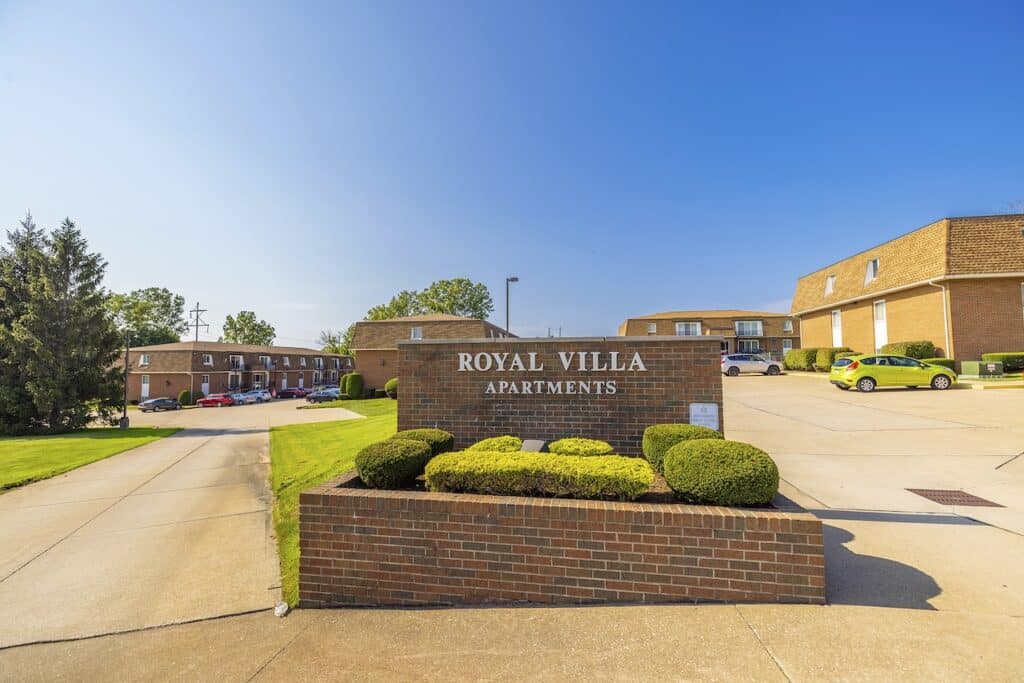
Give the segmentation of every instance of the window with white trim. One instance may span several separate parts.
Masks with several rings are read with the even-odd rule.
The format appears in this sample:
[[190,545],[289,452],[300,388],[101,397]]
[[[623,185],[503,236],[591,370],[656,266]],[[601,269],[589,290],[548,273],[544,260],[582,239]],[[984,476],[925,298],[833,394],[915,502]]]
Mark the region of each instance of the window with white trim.
[[675,322],[676,336],[700,336],[701,332],[701,327],[699,322]]
[[793,333],[793,321],[788,319],[783,321],[783,331],[786,333]]
[[230,369],[235,370],[239,370],[244,369],[244,359],[242,355],[229,355],[229,365]]
[[745,353],[760,353],[760,345],[758,340],[754,339],[741,339],[737,341],[737,351]]
[[333,367],[336,369],[340,369],[341,358],[334,358],[333,361]]
[[833,310],[831,313],[831,321],[832,343],[832,347],[840,347],[843,345],[842,336],[842,317],[841,310]]
[[411,327],[410,340],[422,340],[423,336],[422,335],[422,327]]
[[758,320],[759,321],[735,321],[735,331],[737,336],[759,337],[763,335],[763,322]]
[[313,376],[313,381],[314,385],[316,385],[321,383],[321,373],[318,371],[314,371]]
[[658,333],[657,332],[657,323],[648,323],[647,328],[647,333],[651,335]]
[[314,359],[314,367],[317,369],[323,369],[323,358],[319,357],[318,357]]
[[287,368],[290,367],[290,360],[289,356],[283,356],[282,359],[282,365]]
[[877,279],[879,272],[879,268],[880,266],[878,258],[868,260],[866,268],[864,283],[866,285]]
[[793,339],[782,339],[782,350],[784,354],[793,349]]
[[209,366],[213,366],[213,354],[203,354],[202,361],[204,365]]
[[210,376],[207,374],[203,374],[205,375],[201,375],[201,383],[204,384],[209,384],[210,380]]
[[259,363],[265,367],[269,367],[270,363],[270,356],[266,355],[259,355]]
[[151,359],[150,354],[142,354],[140,360],[140,366],[148,366]]
[[836,277],[833,273],[827,276],[825,283],[824,293],[825,297],[831,295],[834,291]]
[[300,367],[306,368],[305,367],[307,366],[306,357],[300,357]]

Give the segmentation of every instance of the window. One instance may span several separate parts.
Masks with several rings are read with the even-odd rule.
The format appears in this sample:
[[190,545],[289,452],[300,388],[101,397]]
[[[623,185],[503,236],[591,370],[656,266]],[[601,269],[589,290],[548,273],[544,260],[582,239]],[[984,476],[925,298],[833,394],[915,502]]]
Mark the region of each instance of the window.
[[865,275],[864,284],[866,285],[877,279],[879,271],[879,258],[875,258],[868,260]]
[[412,327],[411,330],[410,339],[415,340],[422,340],[422,327]]
[[283,356],[282,359],[282,363],[285,368],[290,367],[290,358],[287,356]]
[[201,376],[201,383],[204,384],[209,384],[210,378],[209,374],[205,374]]
[[313,381],[314,385],[316,385],[321,383],[321,373],[318,371],[314,371],[313,376]]
[[318,357],[314,359],[314,367],[317,369],[323,369],[323,359],[320,357]]
[[737,350],[741,352],[750,353],[758,353],[760,350],[759,341],[755,339],[740,339],[737,343]]
[[912,368],[920,367],[918,361],[908,358],[890,356],[888,359],[889,365],[900,367],[914,367]]
[[300,357],[300,367],[306,368],[305,367],[307,366],[306,357]]
[[[657,333],[657,323],[647,323],[647,332],[650,336]],[[1024,286],[1021,287],[1024,288]]]
[[735,325],[736,335],[739,336],[763,336],[763,326],[762,321],[736,321]]
[[793,340],[789,339],[782,339],[782,350],[784,354],[789,351],[793,350]]
[[675,325],[677,336],[700,336],[701,332],[699,322],[677,322]]
[[842,318],[840,310],[835,310],[831,312],[832,347],[838,347],[842,346]]
[[239,370],[243,369],[243,356],[239,355],[230,355],[229,358],[229,365],[230,369],[235,370]]
[[340,358],[334,358],[333,361],[333,367],[336,369],[340,369]]
[[783,322],[783,333],[793,333],[793,321],[788,319]]
[[270,356],[264,355],[259,355],[259,363],[265,367],[270,367]]
[[140,362],[140,366],[148,366],[150,363],[150,355],[148,354],[142,354],[141,357]]
[[148,386],[150,383],[150,376],[148,375],[142,375],[141,380],[142,385],[144,385]]
[[833,274],[827,276],[825,284],[824,296],[830,296],[834,291],[836,276]]
[[203,365],[209,366],[213,366],[213,358],[212,354],[203,354]]

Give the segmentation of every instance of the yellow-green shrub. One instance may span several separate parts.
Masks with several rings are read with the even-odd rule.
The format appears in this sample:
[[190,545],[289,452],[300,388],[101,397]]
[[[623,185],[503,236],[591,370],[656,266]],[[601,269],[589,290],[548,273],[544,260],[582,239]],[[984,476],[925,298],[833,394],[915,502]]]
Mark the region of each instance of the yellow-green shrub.
[[604,441],[593,439],[571,437],[557,440],[548,444],[548,451],[559,455],[590,456],[610,455],[614,452],[614,448],[608,443]]
[[521,451],[523,441],[520,437],[509,435],[484,439],[473,444],[465,450],[470,451],[512,452]]
[[647,427],[644,432],[642,440],[642,451],[645,457],[657,472],[662,473],[664,455],[672,446],[681,441],[695,439],[723,439],[722,434],[707,427],[687,424],[661,424]]
[[714,439],[683,441],[670,448],[665,457],[665,480],[680,499],[693,503],[717,505],[764,505],[770,503],[778,489],[779,477],[777,466],[768,454],[752,445],[740,442]]
[[356,455],[355,463],[358,474],[365,485],[371,488],[400,488],[411,485],[422,472],[424,467],[431,457],[430,445],[423,440],[393,439],[375,443],[365,447]]

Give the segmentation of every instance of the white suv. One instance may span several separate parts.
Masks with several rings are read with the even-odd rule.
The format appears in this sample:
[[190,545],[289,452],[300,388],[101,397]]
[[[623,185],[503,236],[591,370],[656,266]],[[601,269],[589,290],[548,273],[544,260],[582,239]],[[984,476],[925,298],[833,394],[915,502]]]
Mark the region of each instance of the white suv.
[[770,375],[779,375],[782,371],[782,364],[776,361],[771,361],[758,354],[739,354],[723,355],[721,362],[721,372],[729,376],[737,376],[741,373],[758,373]]

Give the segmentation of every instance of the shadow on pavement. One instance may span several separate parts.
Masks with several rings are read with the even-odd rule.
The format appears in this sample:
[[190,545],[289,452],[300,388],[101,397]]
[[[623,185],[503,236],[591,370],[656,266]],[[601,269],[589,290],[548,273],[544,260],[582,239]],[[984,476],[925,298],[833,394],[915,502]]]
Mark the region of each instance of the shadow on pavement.
[[834,604],[936,610],[927,600],[941,594],[941,588],[931,576],[909,565],[885,558],[855,553],[843,545],[856,538],[849,531],[827,524],[823,524],[826,561],[827,602]]
[[914,513],[852,510],[832,509],[808,509],[807,511],[820,519],[904,523],[959,525],[978,525],[985,526],[984,523],[970,518],[952,514],[930,513]]
[[228,435],[240,435],[265,433],[269,432],[269,427],[249,427],[227,428],[187,427],[181,427],[181,431],[171,437],[177,436],[200,437],[210,437]]

